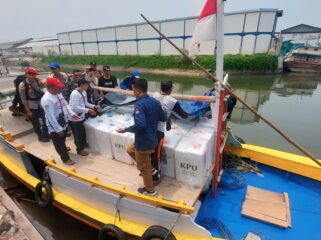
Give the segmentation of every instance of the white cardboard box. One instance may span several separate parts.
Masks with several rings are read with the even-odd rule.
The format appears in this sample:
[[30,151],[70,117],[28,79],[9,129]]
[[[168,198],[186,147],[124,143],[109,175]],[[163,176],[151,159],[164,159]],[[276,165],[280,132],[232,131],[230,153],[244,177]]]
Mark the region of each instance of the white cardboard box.
[[192,139],[186,137],[180,141],[175,150],[175,167],[176,179],[184,184],[188,184],[194,186],[201,187],[203,184],[206,172],[206,149],[207,141],[203,139]]
[[165,175],[166,176],[175,178],[175,148],[178,144],[182,137],[181,135],[171,134],[173,133],[168,132],[165,136],[163,148],[164,152],[161,159],[161,174]]
[[90,147],[94,150],[107,157],[108,158],[114,158],[114,155],[112,149],[110,136],[110,132],[120,127],[121,126],[117,123],[112,122],[107,120],[102,117],[97,117],[95,118],[86,120],[84,123],[85,129],[86,129],[87,141]]
[[122,134],[121,133],[117,133],[116,130],[112,130],[114,131],[110,132],[111,142],[113,152],[115,160],[116,160],[127,163],[128,164],[133,164],[133,159],[127,154],[126,150],[128,146],[129,145],[134,143],[134,134],[132,133],[127,132]]
[[193,124],[191,123],[192,124],[187,124],[179,122],[180,121],[174,121],[176,122],[172,122],[171,129],[170,131],[166,131],[165,130],[165,135],[169,132],[172,134],[180,135],[183,136],[187,133],[188,133],[191,128],[192,130]]
[[186,135],[186,138],[195,139],[202,139],[206,140],[207,143],[206,148],[206,165],[207,169],[211,168],[213,165],[214,160],[215,156],[215,147],[216,149],[215,142],[215,133],[213,128],[203,127],[198,126],[200,127],[195,127],[190,130]]

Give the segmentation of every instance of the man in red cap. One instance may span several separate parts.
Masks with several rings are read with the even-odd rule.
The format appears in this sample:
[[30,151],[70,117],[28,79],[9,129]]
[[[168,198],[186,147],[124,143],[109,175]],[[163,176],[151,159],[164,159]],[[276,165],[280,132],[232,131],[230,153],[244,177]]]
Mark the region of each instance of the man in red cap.
[[45,112],[47,126],[52,140],[54,145],[57,152],[60,156],[62,161],[66,164],[73,165],[75,162],[70,159],[68,152],[71,149],[66,146],[67,125],[70,115],[72,119],[78,120],[79,116],[74,113],[68,105],[61,93],[63,89],[64,85],[59,79],[53,77],[47,79],[47,91],[41,100],[41,104]]
[[[36,69],[32,68],[26,68],[25,72],[26,74],[26,79],[22,81],[19,85],[19,91],[21,100],[24,106],[27,117],[31,120],[34,130],[38,136],[38,140],[42,142],[49,142],[49,136],[47,127],[45,123],[45,115],[43,110],[40,106],[40,101],[44,93],[41,88],[42,87],[41,80],[36,77],[37,73]],[[40,119],[42,120],[42,126],[41,128]]]

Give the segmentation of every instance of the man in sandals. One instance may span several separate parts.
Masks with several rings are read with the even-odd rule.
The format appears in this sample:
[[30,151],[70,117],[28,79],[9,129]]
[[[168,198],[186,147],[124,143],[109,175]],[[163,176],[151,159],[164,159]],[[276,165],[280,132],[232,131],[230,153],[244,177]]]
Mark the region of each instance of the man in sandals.
[[53,77],[47,79],[47,91],[41,100],[41,105],[45,111],[46,121],[47,126],[52,140],[55,148],[57,152],[60,155],[62,162],[68,165],[73,165],[75,162],[70,159],[68,152],[71,149],[66,146],[66,142],[67,128],[68,118],[71,118],[77,120],[79,119],[79,116],[74,113],[69,106],[64,98],[61,93],[63,89],[64,85],[59,79]]

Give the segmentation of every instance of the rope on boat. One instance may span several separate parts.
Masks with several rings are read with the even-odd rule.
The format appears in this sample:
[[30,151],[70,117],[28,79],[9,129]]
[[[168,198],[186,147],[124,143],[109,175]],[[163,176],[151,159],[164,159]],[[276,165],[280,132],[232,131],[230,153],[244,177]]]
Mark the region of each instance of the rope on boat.
[[246,185],[246,180],[242,173],[238,170],[235,168],[227,168],[229,169],[224,169],[222,177],[221,176],[220,186],[226,188],[235,190],[238,189],[244,188]]
[[168,232],[164,239],[164,240],[168,239],[167,238],[172,232],[174,228],[178,222],[179,219],[182,214],[181,211],[178,215],[176,220],[169,231]]
[[116,223],[117,215],[118,217],[119,222],[121,221],[120,210],[119,208],[120,200],[124,197],[121,195],[120,194],[116,203],[116,211],[114,221],[114,226]]
[[241,172],[244,173],[251,172],[255,173],[260,176],[264,176],[263,175],[260,169],[254,164],[252,164],[239,157],[236,156],[228,153],[225,153],[224,156],[223,167],[224,169],[235,168]]
[[219,220],[215,218],[204,218],[197,223],[202,226],[211,232],[212,236],[215,236],[229,240],[233,240],[233,235],[225,224]]

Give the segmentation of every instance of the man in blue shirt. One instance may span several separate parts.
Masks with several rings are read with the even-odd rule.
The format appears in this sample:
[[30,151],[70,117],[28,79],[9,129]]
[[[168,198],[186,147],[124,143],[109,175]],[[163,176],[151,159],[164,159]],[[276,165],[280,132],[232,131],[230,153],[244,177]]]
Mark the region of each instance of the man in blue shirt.
[[132,86],[135,80],[135,79],[140,78],[140,74],[138,70],[133,70],[132,75],[128,77],[122,80],[121,80],[120,84],[120,88],[124,90],[132,90]]
[[142,194],[154,196],[158,193],[154,188],[151,171],[152,169],[150,157],[158,143],[157,136],[157,127],[159,121],[166,121],[166,116],[160,104],[160,102],[155,99],[150,97],[147,93],[148,85],[146,80],[138,78],[135,81],[133,85],[133,91],[137,100],[135,104],[134,115],[134,125],[126,128],[120,128],[116,131],[120,132],[118,133],[131,132],[135,134],[135,142],[133,145],[129,145],[126,152],[137,162],[137,169],[141,171],[144,183],[144,187],[138,188],[138,192]]

